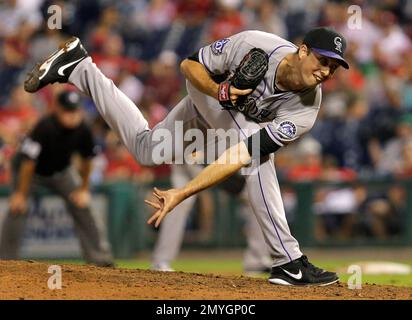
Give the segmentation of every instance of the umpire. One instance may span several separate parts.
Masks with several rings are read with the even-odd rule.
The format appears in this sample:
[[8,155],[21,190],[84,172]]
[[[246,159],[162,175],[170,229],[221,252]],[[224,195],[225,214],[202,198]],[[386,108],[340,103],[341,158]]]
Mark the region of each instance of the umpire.
[[[80,107],[80,97],[75,91],[64,91],[58,94],[56,111],[46,116],[39,121],[31,133],[23,142],[15,158],[15,168],[13,178],[13,191],[9,199],[9,211],[2,228],[0,243],[0,259],[17,259],[20,242],[24,229],[27,213],[28,196],[33,189],[39,186],[44,186],[61,196],[64,200],[67,208],[73,219],[76,230],[79,237],[83,255],[87,263],[92,263],[99,266],[113,266],[112,258],[108,243],[102,236],[91,213],[90,206],[89,176],[91,171],[91,162],[94,155],[94,144],[91,129],[84,123]],[[74,153],[79,153],[81,160],[79,173],[71,164],[71,158]]]

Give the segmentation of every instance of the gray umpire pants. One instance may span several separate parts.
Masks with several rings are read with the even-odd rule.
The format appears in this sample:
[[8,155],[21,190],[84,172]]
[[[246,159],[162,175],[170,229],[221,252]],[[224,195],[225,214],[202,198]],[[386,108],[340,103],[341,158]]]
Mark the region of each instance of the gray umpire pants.
[[[72,203],[69,198],[70,194],[79,187],[81,183],[81,179],[78,173],[72,166],[49,177],[34,175],[30,190],[34,190],[36,187],[43,186],[56,193],[62,197],[69,213],[72,216],[75,228],[79,238],[83,255],[86,262],[102,266],[112,263],[112,257],[108,241],[104,239],[102,231],[98,227],[89,207],[85,208],[79,208]],[[9,211],[3,223],[0,241],[0,259],[14,260],[18,259],[21,242],[27,217],[27,212],[23,214],[11,214]]]
[[[170,264],[170,262],[176,259],[182,245],[186,223],[189,214],[196,200],[196,195],[185,200],[175,208],[166,216],[162,222],[152,256],[152,263],[154,266],[158,264],[165,263]],[[269,253],[259,225],[252,212],[245,189],[239,196],[240,205],[239,208],[240,213],[246,222],[245,227],[245,233],[247,242],[247,246],[244,253],[243,266],[245,271],[262,270],[271,266]],[[173,165],[171,179],[174,188],[179,188],[185,185],[203,169],[203,166],[195,165]]]
[[[259,124],[249,120],[241,113],[232,111],[222,110],[216,100],[198,91],[189,82],[187,86],[189,94],[175,106],[164,120],[151,129],[143,115],[136,105],[114,85],[113,81],[105,77],[89,57],[78,64],[69,77],[69,81],[81,91],[92,98],[100,114],[111,128],[117,133],[123,143],[129,151],[141,165],[152,166],[167,162],[182,163],[184,150],[191,145],[190,137],[185,137],[188,132],[191,137],[199,133],[205,140],[206,153],[209,153],[208,144],[216,144],[212,139],[206,138],[208,129],[219,129],[223,132],[234,131],[241,141],[262,128],[264,124]],[[274,266],[285,264],[302,256],[297,240],[291,235],[284,209],[272,154],[266,157],[252,167],[254,173],[246,176],[246,186],[252,209],[262,230],[266,242],[269,247]],[[167,146],[163,153],[159,151],[160,147]],[[215,132],[217,140],[220,134]]]

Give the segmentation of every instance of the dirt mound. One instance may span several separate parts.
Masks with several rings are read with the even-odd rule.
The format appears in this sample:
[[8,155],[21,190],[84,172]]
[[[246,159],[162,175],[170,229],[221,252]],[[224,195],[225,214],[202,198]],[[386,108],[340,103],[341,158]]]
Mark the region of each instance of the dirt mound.
[[205,299],[214,300],[227,299],[254,300],[313,299],[317,300],[332,299],[412,299],[412,288],[364,284],[361,290],[349,290],[346,285],[342,283],[326,287],[291,288],[271,285],[265,280],[239,276],[223,276],[208,274],[199,274],[178,272],[166,273],[143,270],[100,268],[91,266],[69,265],[61,265],[62,288],[58,290],[49,290],[48,285],[48,279],[53,275],[48,272],[50,265],[32,261],[0,261],[0,299],[135,299],[139,300],[148,299],[177,299],[181,300],[190,299]]

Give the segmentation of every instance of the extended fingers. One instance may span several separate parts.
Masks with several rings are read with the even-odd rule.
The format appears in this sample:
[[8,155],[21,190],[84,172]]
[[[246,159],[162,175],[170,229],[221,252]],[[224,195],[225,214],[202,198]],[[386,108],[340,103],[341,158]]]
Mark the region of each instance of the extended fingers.
[[152,188],[154,189],[154,192],[160,195],[164,192],[156,187]]
[[158,188],[154,187],[153,195],[158,199],[161,200],[163,197],[163,191],[159,190]]
[[159,217],[160,213],[160,210],[157,211],[148,219],[147,224],[152,224],[154,220],[155,220]]
[[148,219],[147,224],[152,224],[156,219],[155,226],[156,228],[159,227],[160,224],[167,212],[167,211],[163,209],[164,210],[159,210]]
[[161,209],[161,208],[160,204],[149,200],[144,200],[145,203],[151,206],[156,209]]
[[156,221],[155,225],[156,229],[160,224],[167,212],[168,211],[163,210],[159,215],[159,216]]
[[156,192],[155,190],[152,194],[159,200],[161,200],[161,196],[157,193]]

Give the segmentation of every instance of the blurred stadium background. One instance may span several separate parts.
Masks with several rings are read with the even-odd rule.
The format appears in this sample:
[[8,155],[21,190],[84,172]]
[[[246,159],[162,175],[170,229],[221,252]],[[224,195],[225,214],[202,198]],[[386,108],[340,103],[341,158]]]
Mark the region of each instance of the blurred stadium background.
[[[86,1],[4,0],[0,5],[0,223],[6,212],[13,156],[22,138],[30,129],[39,117],[53,110],[57,93],[64,89],[63,85],[48,86],[34,95],[25,93],[21,85],[28,68],[56,48],[61,41],[71,35],[80,37],[99,68],[126,94],[137,104],[147,117],[151,126],[162,120],[185,93],[184,81],[179,71],[179,62],[204,45],[246,29],[256,29],[274,33],[298,43],[305,32],[315,26],[333,26],[345,35],[349,44],[347,56],[351,66],[349,72],[339,72],[333,80],[325,84],[320,116],[310,135],[276,154],[277,171],[283,188],[283,196],[290,226],[303,247],[316,248],[352,248],[373,247],[374,252],[412,248],[412,2],[405,0],[346,1],[304,0],[90,0]],[[93,128],[100,154],[95,158],[92,179],[94,193],[94,211],[106,228],[115,256],[122,259],[132,258],[151,249],[156,238],[156,231],[144,223],[150,213],[142,201],[152,186],[168,187],[171,167],[145,168],[137,165],[113,133],[109,131],[90,100],[83,97],[85,117]],[[188,223],[183,249],[222,249],[237,250],[245,245],[243,230],[244,221],[237,212],[237,200],[217,189],[201,193]],[[26,230],[22,255],[27,258],[78,258],[80,253],[71,222],[61,201],[46,191],[36,192]],[[61,30],[47,28],[48,8],[54,4],[62,7],[63,21]],[[363,13],[361,30],[348,28],[348,7],[354,4],[359,5]]]

